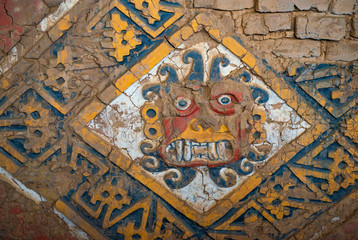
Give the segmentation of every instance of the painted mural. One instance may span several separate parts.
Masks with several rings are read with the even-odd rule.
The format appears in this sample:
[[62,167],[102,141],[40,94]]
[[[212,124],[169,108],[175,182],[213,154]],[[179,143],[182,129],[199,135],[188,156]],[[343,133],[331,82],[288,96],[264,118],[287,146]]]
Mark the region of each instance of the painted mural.
[[[357,198],[358,176],[356,71],[353,65],[346,66],[328,63],[312,64],[291,64],[286,71],[277,71],[265,59],[254,55],[243,39],[226,32],[213,13],[200,11],[189,16],[184,5],[175,1],[153,0],[112,0],[88,4],[80,3],[51,28],[49,48],[41,49],[44,44],[40,42],[34,51],[28,53],[27,58],[35,59],[21,73],[9,72],[4,75],[0,95],[0,166],[53,201],[56,209],[95,239],[307,239],[302,230],[313,222],[324,221],[327,211],[339,212],[344,204]],[[33,187],[36,173],[42,173],[51,185],[50,190]],[[86,17],[81,18],[82,11],[86,12]]]
[[[173,52],[113,101],[92,121],[88,124],[89,128],[105,139],[126,152],[135,164],[144,172],[159,182],[179,199],[184,200],[200,213],[206,212],[211,209],[222,199],[242,185],[256,170],[262,166],[287,143],[302,134],[310,125],[303,120],[272,91],[237,57],[221,44],[210,45],[204,42],[187,48],[183,43],[178,50]],[[118,121],[122,114],[132,121]]]

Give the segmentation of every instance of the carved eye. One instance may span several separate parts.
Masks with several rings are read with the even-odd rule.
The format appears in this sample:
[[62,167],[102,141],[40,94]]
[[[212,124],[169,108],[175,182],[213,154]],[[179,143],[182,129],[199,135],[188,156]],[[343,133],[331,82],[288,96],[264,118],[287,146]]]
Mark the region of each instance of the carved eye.
[[220,96],[217,100],[221,105],[227,105],[231,103],[232,101],[231,96],[229,95],[224,95]]
[[188,108],[191,104],[191,100],[184,97],[177,97],[174,102],[175,107],[179,110],[185,111],[184,110],[188,109]]

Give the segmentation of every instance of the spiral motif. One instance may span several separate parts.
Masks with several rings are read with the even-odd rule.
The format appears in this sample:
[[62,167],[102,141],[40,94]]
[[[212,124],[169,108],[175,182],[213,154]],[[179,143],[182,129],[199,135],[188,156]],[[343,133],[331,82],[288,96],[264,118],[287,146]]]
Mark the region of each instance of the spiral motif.
[[177,169],[171,168],[173,169],[168,170],[164,176],[164,179],[169,179],[174,182],[176,183],[180,181],[181,181],[183,176],[181,172]]
[[220,177],[225,181],[227,185],[231,187],[234,186],[237,182],[238,173],[234,170],[233,169],[224,167],[224,168],[221,169],[219,175],[220,173]]
[[140,165],[146,169],[148,169],[148,168],[153,170],[158,168],[159,166],[159,159],[156,158],[152,156],[144,156],[141,161],[140,164]]
[[254,164],[246,159],[245,157],[244,159],[240,159],[238,162],[238,166],[239,166],[237,169],[238,173],[242,175],[248,175],[252,173],[254,169]]
[[234,169],[226,167],[220,166],[218,167],[210,168],[209,171],[210,176],[213,181],[220,187],[225,188],[233,187],[237,182],[238,174]]
[[184,187],[188,185],[196,177],[197,171],[193,169],[189,168],[179,168],[181,169],[175,168],[171,168],[166,172],[164,176],[164,180],[168,187],[172,189],[179,189]]
[[142,153],[146,155],[148,155],[153,152],[156,151],[159,146],[159,143],[157,141],[143,140],[141,143],[140,148]]

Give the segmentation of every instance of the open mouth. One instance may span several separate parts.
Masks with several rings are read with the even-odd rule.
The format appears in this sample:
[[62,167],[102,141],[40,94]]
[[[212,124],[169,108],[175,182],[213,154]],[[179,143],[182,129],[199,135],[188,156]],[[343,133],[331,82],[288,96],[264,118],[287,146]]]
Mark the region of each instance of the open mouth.
[[170,163],[176,165],[182,166],[189,165],[194,165],[219,164],[229,162],[233,156],[233,150],[232,143],[227,140],[222,140],[214,142],[205,142],[201,143],[190,140],[184,139],[180,139],[172,142],[165,148],[165,154]]

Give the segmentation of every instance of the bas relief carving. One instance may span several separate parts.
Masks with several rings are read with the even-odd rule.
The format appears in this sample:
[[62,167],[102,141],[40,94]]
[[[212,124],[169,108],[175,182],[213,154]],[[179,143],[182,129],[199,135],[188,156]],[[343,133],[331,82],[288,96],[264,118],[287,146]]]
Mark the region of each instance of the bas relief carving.
[[94,131],[127,153],[135,163],[177,197],[187,202],[200,212],[208,211],[221,199],[241,185],[276,153],[284,145],[305,131],[309,125],[304,121],[273,92],[269,89],[257,75],[238,58],[223,46],[210,42],[203,42],[185,46],[181,46],[125,91],[87,126]]
[[214,181],[219,185],[228,186],[235,183],[229,173],[224,175],[217,173],[227,164],[240,175],[250,174],[253,170],[253,162],[264,161],[272,146],[266,142],[266,132],[263,127],[266,117],[264,108],[260,105],[268,101],[268,93],[258,86],[246,84],[251,80],[252,74],[248,70],[243,68],[232,71],[228,76],[223,77],[220,73],[220,65],[229,66],[229,60],[225,57],[215,57],[212,63],[209,80],[204,83],[204,73],[203,62],[201,54],[195,51],[188,51],[183,56],[183,63],[192,64],[191,73],[183,79],[179,79],[175,69],[169,65],[165,65],[159,70],[160,74],[167,76],[166,81],[155,85],[150,84],[144,85],[142,91],[143,97],[148,100],[141,110],[145,125],[144,130],[145,136],[153,141],[144,140],[141,144],[141,148],[145,156],[140,164],[149,171],[163,171],[170,168],[176,168],[187,176],[188,173],[196,174],[188,167],[207,166]]
[[[357,126],[358,118],[356,103],[356,64],[299,63],[294,61],[284,72],[275,72],[264,59],[257,58],[239,36],[231,36],[235,26],[225,22],[239,15],[222,11],[192,11],[174,1],[156,0],[110,0],[79,3],[61,18],[43,37],[26,35],[25,43],[37,37],[39,41],[29,45],[23,52],[19,47],[18,59],[6,66],[0,93],[0,155],[0,165],[15,176],[49,200],[56,200],[55,208],[96,239],[191,239],[202,238],[269,239],[308,238],[297,226],[313,226],[335,224],[328,215],[343,221],[347,216],[343,208],[357,198],[358,169],[356,144],[358,140]],[[294,60],[286,55],[285,60],[285,65]],[[193,4],[183,1],[188,6]]]
[[[210,82],[204,85],[202,78],[190,75],[180,83],[174,69],[165,65],[160,71],[166,74],[171,74],[175,76],[169,76],[169,80],[161,85],[144,86],[143,93],[145,98],[154,100],[146,105],[143,111],[143,118],[147,125],[153,127],[145,127],[145,135],[151,139],[158,139],[160,131],[164,133],[158,151],[161,158],[168,165],[181,167],[206,166],[213,167],[235,162],[244,156],[249,155],[255,160],[266,155],[270,148],[268,144],[264,145],[265,137],[265,130],[261,127],[266,118],[265,111],[258,105],[268,100],[268,94],[259,87],[250,87],[245,84],[245,80],[249,81],[251,77],[247,71],[241,69],[230,76],[225,78],[216,78],[210,75]],[[157,119],[156,124],[152,125],[153,118]],[[157,99],[153,95],[153,91],[156,91]],[[214,63],[219,62],[220,58],[216,58]],[[189,52],[186,56],[192,53],[200,55],[195,52]],[[260,144],[255,147],[251,144]]]

